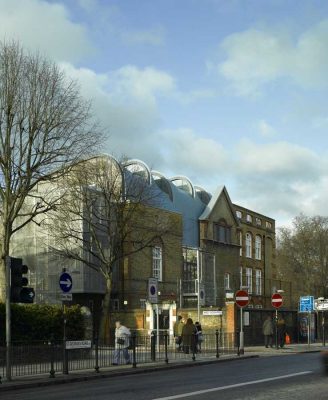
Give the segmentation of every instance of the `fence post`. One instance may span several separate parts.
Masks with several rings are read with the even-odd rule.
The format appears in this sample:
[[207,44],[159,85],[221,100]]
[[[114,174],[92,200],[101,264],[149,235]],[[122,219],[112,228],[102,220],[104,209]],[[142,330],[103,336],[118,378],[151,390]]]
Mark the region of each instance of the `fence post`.
[[135,368],[136,368],[137,364],[136,359],[136,332],[133,332],[132,335],[132,367]]
[[50,346],[51,353],[50,368],[50,378],[54,378],[55,376],[54,362],[55,356],[55,344],[53,339],[48,343]]
[[95,338],[95,372],[98,373],[99,373],[99,340],[97,336]]
[[156,361],[156,335],[155,331],[152,331],[151,334],[151,361]]
[[196,333],[193,333],[191,339],[192,355],[192,360],[195,361],[196,357],[195,358],[196,338]]
[[216,358],[219,358],[219,332],[217,329],[215,333],[216,337]]
[[168,357],[168,333],[169,332],[165,331],[164,338],[165,354],[165,360],[166,364],[168,364],[168,360],[169,362]]

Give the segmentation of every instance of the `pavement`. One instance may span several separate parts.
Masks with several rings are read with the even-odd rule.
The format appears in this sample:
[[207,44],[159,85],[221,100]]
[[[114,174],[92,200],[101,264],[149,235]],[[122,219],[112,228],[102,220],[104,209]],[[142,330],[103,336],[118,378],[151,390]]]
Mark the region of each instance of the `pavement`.
[[50,378],[49,374],[19,377],[15,377],[10,382],[3,379],[0,385],[0,392],[7,391],[40,387],[69,383],[81,382],[105,378],[113,378],[131,375],[150,373],[155,373],[161,371],[201,366],[220,363],[253,359],[254,358],[284,356],[295,354],[314,353],[318,353],[324,350],[328,350],[328,346],[324,348],[320,342],[309,346],[306,344],[291,344],[281,349],[271,348],[266,348],[263,346],[258,346],[246,347],[243,355],[221,355],[218,359],[214,356],[204,357],[195,361],[187,359],[173,360],[168,363],[162,362],[139,364],[135,369],[130,365],[126,365],[114,366],[102,369],[98,373],[93,370],[86,370],[70,372],[69,375],[57,374],[54,378]]

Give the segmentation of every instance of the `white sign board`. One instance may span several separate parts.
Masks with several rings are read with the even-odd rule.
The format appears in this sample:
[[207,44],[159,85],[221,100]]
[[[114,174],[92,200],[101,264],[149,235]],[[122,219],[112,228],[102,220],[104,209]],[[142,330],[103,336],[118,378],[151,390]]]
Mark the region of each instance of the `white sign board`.
[[150,303],[158,303],[158,279],[154,278],[149,278],[148,281],[148,299]]
[[72,293],[61,293],[61,297],[60,295],[61,301],[72,301]]
[[87,348],[91,348],[91,340],[81,340],[79,341],[66,341],[66,348],[67,350],[72,349],[78,349]]
[[203,316],[220,316],[224,313],[222,311],[216,310],[204,310],[203,312]]
[[320,301],[316,299],[314,302],[314,306],[315,310],[319,311],[323,311],[328,310],[328,299],[326,299],[322,301]]

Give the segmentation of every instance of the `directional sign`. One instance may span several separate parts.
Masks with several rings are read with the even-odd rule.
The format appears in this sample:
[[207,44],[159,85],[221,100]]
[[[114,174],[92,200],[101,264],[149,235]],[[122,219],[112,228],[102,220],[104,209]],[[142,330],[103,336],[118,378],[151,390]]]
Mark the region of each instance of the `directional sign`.
[[299,311],[302,312],[310,312],[314,310],[314,297],[312,296],[302,296],[301,298],[300,296]]
[[148,283],[148,299],[150,303],[158,303],[158,280],[155,278],[149,278]]
[[66,293],[70,291],[72,289],[72,285],[73,283],[71,275],[66,272],[65,272],[60,275],[59,284],[61,290]]
[[283,299],[281,295],[282,294],[276,293],[274,293],[271,298],[271,303],[273,307],[278,309],[279,308],[281,307],[283,303]]
[[247,291],[243,290],[238,290],[235,295],[236,304],[241,308],[246,307],[249,303],[249,296]]

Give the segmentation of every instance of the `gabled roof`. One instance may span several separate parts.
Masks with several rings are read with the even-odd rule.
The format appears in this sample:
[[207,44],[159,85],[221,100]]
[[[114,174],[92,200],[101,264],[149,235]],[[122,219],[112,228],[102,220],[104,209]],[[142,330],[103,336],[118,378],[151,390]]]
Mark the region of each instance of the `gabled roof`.
[[223,185],[217,188],[210,201],[206,207],[205,208],[202,214],[200,215],[199,220],[208,220],[219,199],[222,193],[223,194],[224,194],[227,200],[230,210],[237,225],[239,225],[239,221],[235,213],[235,211],[229,195],[225,186]]

